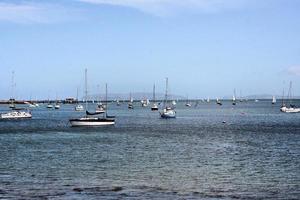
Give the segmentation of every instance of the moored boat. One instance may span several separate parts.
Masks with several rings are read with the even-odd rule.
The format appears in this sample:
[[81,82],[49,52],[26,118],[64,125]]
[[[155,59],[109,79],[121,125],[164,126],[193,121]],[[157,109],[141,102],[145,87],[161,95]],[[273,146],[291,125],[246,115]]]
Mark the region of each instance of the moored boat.
[[30,111],[23,111],[19,110],[15,110],[13,111],[12,111],[5,113],[0,114],[0,119],[19,119],[32,118],[32,115]]
[[166,85],[165,98],[164,103],[165,107],[160,113],[161,118],[176,118],[176,111],[170,106],[168,106],[168,78],[166,78]]
[[[95,117],[93,116],[101,114],[96,112],[92,113],[88,112],[87,107],[88,109],[88,103],[87,98],[88,94],[87,89],[87,69],[85,69],[85,94],[86,110],[86,114],[84,117],[80,118],[70,119],[69,121],[71,125],[71,126],[75,127],[82,126],[101,126],[114,125],[115,123],[115,119],[116,118],[107,116],[107,112],[102,113],[100,113],[104,115],[101,117]],[[107,110],[107,83],[106,85],[106,112]]]

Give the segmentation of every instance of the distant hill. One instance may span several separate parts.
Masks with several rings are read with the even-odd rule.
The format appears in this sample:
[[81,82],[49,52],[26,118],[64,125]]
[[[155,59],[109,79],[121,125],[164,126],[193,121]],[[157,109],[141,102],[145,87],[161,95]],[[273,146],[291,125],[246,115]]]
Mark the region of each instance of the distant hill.
[[[134,92],[136,93],[131,93],[131,97],[135,100],[149,99],[150,101],[153,97],[153,95],[152,93]],[[116,99],[125,100],[129,100],[129,98],[130,94],[128,93],[111,93],[109,94],[108,95],[108,99],[113,100],[118,100]],[[88,96],[88,99],[92,99],[96,100],[100,98],[102,100],[106,99],[105,98],[105,94],[94,94]],[[174,100],[181,99],[185,99],[185,97],[178,95],[171,94],[167,97],[170,99],[176,99]],[[162,93],[156,93],[156,98],[157,100],[161,100],[165,98],[165,95]]]

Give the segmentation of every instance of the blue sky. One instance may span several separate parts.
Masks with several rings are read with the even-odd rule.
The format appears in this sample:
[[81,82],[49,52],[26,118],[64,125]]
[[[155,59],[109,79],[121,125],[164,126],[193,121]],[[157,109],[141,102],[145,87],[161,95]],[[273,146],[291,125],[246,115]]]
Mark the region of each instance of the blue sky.
[[238,92],[242,90],[243,95],[260,94],[281,94],[283,87],[288,88],[288,81],[293,81],[293,88],[295,95],[300,95],[300,1],[296,0],[151,0],[52,0],[36,1],[18,0],[0,1],[0,72],[1,76],[0,99],[8,99],[10,95],[11,73],[15,70],[16,88],[16,98],[23,98],[55,98],[56,94],[60,97],[75,96],[77,86],[83,87],[84,68],[88,68],[89,78],[89,90],[95,94],[98,83],[104,89],[104,83],[109,83],[110,93],[151,92],[153,83],[156,83],[158,92],[164,92],[164,78],[169,77],[171,93],[192,97],[208,97],[212,98],[232,95],[234,87]]

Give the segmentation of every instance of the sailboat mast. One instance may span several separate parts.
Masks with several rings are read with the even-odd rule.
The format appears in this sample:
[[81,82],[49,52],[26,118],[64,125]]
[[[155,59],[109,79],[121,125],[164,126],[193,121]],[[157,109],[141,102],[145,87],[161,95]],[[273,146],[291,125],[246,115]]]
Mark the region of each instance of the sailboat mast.
[[283,87],[282,100],[282,106],[284,106],[284,89]]
[[78,86],[77,88],[77,92],[76,96],[77,104],[79,102],[78,97]]
[[291,92],[292,88],[292,82],[290,81],[289,89],[288,96],[290,105],[292,105],[292,90]]
[[11,86],[11,99],[12,103],[11,101],[12,104],[14,100],[14,89],[15,85],[14,80],[14,76],[15,72],[13,70],[12,73]]
[[155,83],[153,86],[153,102],[155,103],[156,102],[155,93]]
[[168,78],[166,78],[166,85],[165,98],[165,104],[167,104],[168,98],[167,100],[168,96]]
[[105,100],[106,104],[105,102],[106,108],[105,117],[107,117],[108,104],[107,93],[107,82],[105,85]]
[[87,88],[87,67],[85,70],[85,106],[87,111],[88,107],[87,109],[88,104],[87,97],[88,93]]

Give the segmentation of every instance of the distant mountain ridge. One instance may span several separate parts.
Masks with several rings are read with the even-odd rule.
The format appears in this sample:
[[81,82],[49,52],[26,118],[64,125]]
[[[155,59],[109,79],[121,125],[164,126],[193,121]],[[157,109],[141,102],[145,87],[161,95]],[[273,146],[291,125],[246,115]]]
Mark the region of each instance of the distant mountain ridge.
[[[153,93],[135,92],[133,93],[131,93],[131,97],[135,100],[149,99],[150,101],[153,97]],[[129,100],[130,96],[130,94],[128,93],[110,93],[107,98],[111,100]],[[105,98],[105,94],[94,94],[88,96],[88,99],[94,100],[98,100],[100,97],[100,100],[104,100]],[[176,100],[179,99],[186,99],[183,96],[174,94],[171,94],[167,96],[169,97],[167,98]],[[157,100],[161,100],[165,98],[165,94],[161,93],[156,93],[155,96]]]

